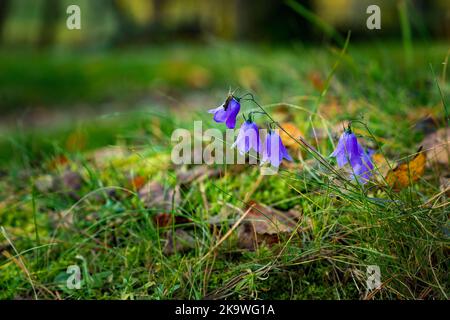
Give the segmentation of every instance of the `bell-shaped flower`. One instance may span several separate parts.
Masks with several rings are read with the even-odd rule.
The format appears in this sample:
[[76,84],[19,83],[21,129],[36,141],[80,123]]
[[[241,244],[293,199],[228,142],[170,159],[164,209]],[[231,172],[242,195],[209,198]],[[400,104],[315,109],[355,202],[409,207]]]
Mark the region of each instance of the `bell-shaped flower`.
[[338,144],[336,148],[330,156],[336,158],[337,163],[339,167],[343,167],[349,161],[352,167],[360,163],[360,159],[363,154],[363,148],[359,144],[355,135],[349,130],[345,130],[341,136],[339,140]]
[[251,120],[245,120],[240,129],[236,140],[232,147],[236,147],[242,155],[248,152],[252,149],[259,153],[260,151],[260,143],[259,130],[257,125]]
[[261,164],[269,163],[275,167],[279,167],[280,164],[283,158],[288,159],[286,160],[292,161],[291,157],[288,153],[279,135],[273,130],[269,130],[269,131],[266,137],[264,146],[262,148],[262,157]]
[[214,120],[219,123],[225,122],[226,126],[231,129],[235,128],[236,122],[236,118],[240,110],[240,103],[236,98],[231,95],[229,95],[225,102],[221,106],[207,111],[214,114]]
[[353,172],[352,177],[357,179],[362,183],[366,183],[369,179],[372,174],[373,164],[371,159],[371,155],[374,151],[365,152],[362,146],[358,143],[357,138],[351,130],[347,128],[341,136],[339,140],[338,144],[336,148],[330,156],[335,157],[339,167],[343,167],[345,164],[349,163],[352,168]]

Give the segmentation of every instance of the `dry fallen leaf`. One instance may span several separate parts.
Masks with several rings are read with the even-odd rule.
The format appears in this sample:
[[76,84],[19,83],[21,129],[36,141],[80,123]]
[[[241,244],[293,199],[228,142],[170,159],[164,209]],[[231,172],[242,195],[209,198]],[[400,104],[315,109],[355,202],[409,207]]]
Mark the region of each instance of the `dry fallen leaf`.
[[140,189],[138,193],[139,197],[144,204],[148,208],[154,208],[161,209],[165,211],[171,211],[173,206],[175,209],[181,201],[180,193],[178,188],[173,189],[169,188],[164,188],[164,186],[159,183],[155,181],[150,181]]
[[258,203],[252,201],[249,206],[251,208],[243,222],[239,228],[238,233],[238,247],[251,250],[255,250],[260,244],[264,242],[269,245],[278,243],[280,234],[289,234],[295,230],[298,222],[301,218],[301,213],[295,210],[291,210],[287,212],[282,212]]
[[168,227],[173,225],[186,224],[192,222],[192,221],[187,218],[177,215],[175,215],[171,213],[159,213],[153,217],[153,219],[156,225],[160,228]]
[[290,122],[286,122],[280,124],[282,128],[287,132],[280,130],[280,136],[284,145],[289,148],[290,148],[294,150],[298,150],[300,147],[299,143],[290,137],[291,136],[297,139],[303,135],[296,125]]
[[232,224],[236,222],[236,218],[232,215],[237,211],[224,204],[221,209],[217,215],[212,216],[205,221],[212,226],[217,225],[215,226],[219,226],[223,224],[228,224],[228,225]]
[[414,131],[426,133],[424,134],[430,134],[436,131],[437,126],[438,128],[439,122],[434,116],[430,115],[427,115],[417,120],[414,125]]
[[195,247],[195,240],[191,234],[186,231],[182,229],[176,229],[174,234],[171,229],[170,231],[166,233],[166,243],[163,249],[163,253],[169,255],[177,252],[181,253],[186,251]]
[[378,171],[374,171],[378,173],[383,177],[385,177],[389,171],[391,167],[391,165],[390,161],[388,161],[384,155],[380,153],[376,153],[372,155],[372,159],[375,169],[376,167]]
[[409,112],[406,116],[408,121],[413,124],[413,130],[418,132],[422,132],[428,134],[436,131],[443,119],[441,118],[442,112],[442,106],[438,104],[432,107],[428,106],[414,106],[414,112]]
[[205,165],[198,165],[200,166],[195,166],[191,169],[187,169],[183,168],[177,171],[177,182],[180,184],[188,184],[198,179],[206,177],[206,178],[219,176],[221,171],[220,169],[214,169],[209,167]]
[[[185,185],[191,183],[195,181],[202,181],[209,178],[220,177],[225,171],[221,168],[214,168],[207,165],[197,165],[190,169],[186,169],[186,167],[183,167],[177,170],[177,182],[181,185]],[[228,166],[227,173],[239,174],[244,170],[246,166],[241,164],[236,164],[238,165]]]
[[423,149],[427,154],[427,167],[430,167],[436,164],[448,166],[449,162],[450,152],[450,128],[442,128],[437,131],[427,135],[422,142]]
[[417,153],[411,161],[404,163],[400,164],[392,170],[390,170],[386,176],[386,180],[389,186],[390,186],[395,190],[399,190],[406,187],[411,183],[418,180],[423,175],[425,170],[426,156],[421,147],[417,152]]
[[440,191],[445,193],[447,197],[450,197],[450,174],[446,174],[448,175],[441,176],[439,179],[440,185]]

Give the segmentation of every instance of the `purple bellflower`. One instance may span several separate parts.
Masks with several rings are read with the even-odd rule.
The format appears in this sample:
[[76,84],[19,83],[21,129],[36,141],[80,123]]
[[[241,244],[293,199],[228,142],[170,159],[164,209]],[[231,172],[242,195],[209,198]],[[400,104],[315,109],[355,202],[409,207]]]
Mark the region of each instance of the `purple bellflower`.
[[373,151],[365,152],[361,145],[358,143],[357,138],[349,127],[341,136],[339,140],[338,144],[336,148],[330,156],[336,158],[337,163],[339,167],[343,167],[345,164],[349,163],[353,170],[353,178],[359,178],[360,183],[365,183],[369,180],[373,166],[371,158]]
[[249,120],[244,121],[239,131],[237,138],[235,142],[232,146],[232,148],[236,146],[240,153],[243,154],[248,153],[250,149],[254,149],[258,154],[260,151],[260,140],[258,127],[251,119],[247,119]]
[[230,94],[222,105],[213,109],[207,111],[214,114],[214,120],[219,123],[225,122],[226,126],[230,129],[234,129],[236,124],[236,118],[240,110],[240,104],[237,98],[236,98]]
[[336,158],[337,163],[339,167],[343,167],[349,161],[352,167],[360,163],[363,152],[362,148],[359,144],[355,135],[349,129],[344,131],[339,140],[338,144],[336,148],[330,156]]
[[292,161],[291,157],[288,153],[279,135],[275,131],[269,130],[269,131],[266,137],[265,143],[263,147],[262,154],[262,158],[261,165],[268,162],[275,167],[279,167],[280,164],[283,158],[288,159],[286,160]]
[[372,174],[373,166],[372,160],[371,157],[374,152],[371,150],[366,151],[368,152],[364,152],[361,158],[361,162],[357,164],[353,167],[354,172],[353,176],[354,180],[355,178],[359,180],[360,182],[364,184],[364,183],[368,182]]

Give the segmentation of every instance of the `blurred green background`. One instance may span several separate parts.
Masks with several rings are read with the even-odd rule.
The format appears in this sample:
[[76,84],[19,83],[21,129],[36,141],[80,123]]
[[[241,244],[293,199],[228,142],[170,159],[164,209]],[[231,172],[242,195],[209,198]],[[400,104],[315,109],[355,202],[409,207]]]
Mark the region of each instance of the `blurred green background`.
[[[336,60],[347,34],[351,30],[350,51],[353,58],[335,76],[358,90],[347,90],[345,95],[372,98],[372,102],[386,105],[387,100],[408,98],[403,102],[415,105],[427,102],[435,90],[422,90],[431,86],[430,62],[440,72],[450,38],[450,2],[443,0],[333,0],[286,1],[268,0],[253,1],[235,0],[34,0],[0,0],[0,159],[9,159],[14,151],[17,134],[26,135],[27,142],[54,131],[61,138],[61,131],[70,132],[74,126],[106,115],[148,109],[159,112],[190,110],[218,105],[229,88],[255,92],[264,104],[276,101],[292,101],[292,97],[318,95],[316,82],[326,77]],[[81,12],[81,30],[68,30],[66,9],[71,4],[79,5]],[[367,6],[377,4],[381,10],[381,30],[367,30]],[[379,93],[381,82],[389,93],[388,98]],[[96,138],[99,145],[113,140]],[[400,83],[410,90],[402,95]],[[112,124],[105,125],[109,130],[118,129]],[[417,77],[404,76],[413,70]],[[362,77],[371,83],[361,83]],[[391,70],[394,64],[399,70]]]
[[[200,90],[235,85],[234,74],[226,72],[230,63],[225,56],[220,62],[216,59],[222,48],[238,44],[264,46],[266,54],[278,49],[314,45],[319,47],[328,44],[342,45],[348,29],[352,31],[352,44],[363,42],[369,47],[380,42],[397,44],[403,41],[427,43],[435,41],[448,42],[450,35],[450,2],[443,0],[426,1],[422,0],[335,0],[284,1],[270,0],[251,1],[237,0],[74,0],[0,0],[0,109],[2,113],[12,111],[21,113],[25,110],[87,102],[97,103],[149,94],[151,88],[170,94],[178,88]],[[366,7],[376,3],[381,9],[382,30],[367,30],[366,25]],[[72,3],[81,8],[81,30],[68,30],[66,9]],[[406,21],[402,20],[403,11],[407,16]]]

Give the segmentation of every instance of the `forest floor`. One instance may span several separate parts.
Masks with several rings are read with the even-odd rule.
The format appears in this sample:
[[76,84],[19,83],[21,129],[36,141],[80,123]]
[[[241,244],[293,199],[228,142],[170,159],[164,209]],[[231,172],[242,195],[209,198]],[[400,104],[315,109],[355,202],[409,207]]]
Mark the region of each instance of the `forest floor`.
[[[447,107],[450,89],[447,66],[449,47],[443,44],[415,44],[408,58],[400,45],[383,43],[366,45],[350,43],[348,49],[298,46],[277,49],[219,44],[209,47],[175,46],[104,53],[0,53],[0,113],[0,299],[193,299],[212,298],[261,299],[447,299],[449,295],[449,135]],[[239,88],[239,94],[251,93],[283,128],[307,141],[333,166],[332,152],[342,131],[343,123],[351,120],[361,145],[374,150],[374,175],[366,185],[336,179],[304,148],[283,135],[282,139],[295,161],[283,163],[277,175],[262,175],[259,165],[175,165],[171,159],[173,131],[180,128],[192,130],[194,121],[202,121],[203,130],[225,127],[213,121],[207,110],[222,104],[230,89]],[[367,266],[379,266],[381,285],[375,289],[367,287]],[[71,288],[73,267],[81,272],[80,289]],[[242,103],[242,113],[255,108],[251,103]]]

